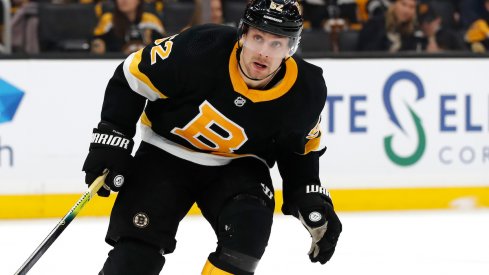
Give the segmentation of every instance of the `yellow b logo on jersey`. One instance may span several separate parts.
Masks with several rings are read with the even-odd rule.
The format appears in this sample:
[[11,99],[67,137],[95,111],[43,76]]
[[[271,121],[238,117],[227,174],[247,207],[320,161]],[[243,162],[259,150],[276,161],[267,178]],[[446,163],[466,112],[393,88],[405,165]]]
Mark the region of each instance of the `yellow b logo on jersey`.
[[199,107],[200,113],[183,128],[174,128],[171,132],[185,139],[197,148],[204,150],[225,153],[232,153],[243,145],[248,139],[244,129],[234,122],[227,118],[211,105],[208,101],[204,101]]

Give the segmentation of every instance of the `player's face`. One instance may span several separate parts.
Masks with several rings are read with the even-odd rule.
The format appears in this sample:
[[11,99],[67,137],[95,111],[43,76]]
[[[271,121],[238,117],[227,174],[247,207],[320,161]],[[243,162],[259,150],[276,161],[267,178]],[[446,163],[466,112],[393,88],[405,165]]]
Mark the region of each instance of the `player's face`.
[[242,67],[250,77],[260,79],[264,78],[276,70],[281,64],[283,59],[286,58],[289,52],[289,38],[272,34],[250,27],[246,34],[243,35],[242,40],[242,45],[243,49],[241,53],[240,59]]

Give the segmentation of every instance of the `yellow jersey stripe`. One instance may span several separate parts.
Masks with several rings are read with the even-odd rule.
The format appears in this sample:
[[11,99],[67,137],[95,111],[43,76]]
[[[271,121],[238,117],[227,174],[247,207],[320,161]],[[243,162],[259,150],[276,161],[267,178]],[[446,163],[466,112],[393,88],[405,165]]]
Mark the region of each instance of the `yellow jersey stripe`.
[[143,49],[131,54],[124,62],[124,74],[131,88],[136,92],[153,101],[160,98],[166,99],[168,97],[159,90],[154,86],[150,79],[143,73],[139,69],[139,65],[142,59],[142,54],[144,49]]

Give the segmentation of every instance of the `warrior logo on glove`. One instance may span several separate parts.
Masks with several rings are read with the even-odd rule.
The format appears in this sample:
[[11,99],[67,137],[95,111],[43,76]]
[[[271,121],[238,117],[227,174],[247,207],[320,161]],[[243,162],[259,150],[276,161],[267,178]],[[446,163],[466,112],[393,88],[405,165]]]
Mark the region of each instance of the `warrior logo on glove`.
[[108,197],[111,190],[116,192],[120,190],[125,181],[127,175],[131,166],[132,157],[131,153],[134,142],[117,129],[112,125],[106,122],[100,122],[97,128],[94,129],[88,155],[82,169],[86,172],[85,181],[89,186],[98,176],[102,174],[105,169],[109,170],[105,183],[104,188],[99,189],[98,195],[104,197]]
[[130,145],[130,140],[119,136],[109,135],[107,134],[93,133],[92,139],[92,143],[96,143],[108,145],[116,147],[120,147],[126,149],[128,149],[129,143]]

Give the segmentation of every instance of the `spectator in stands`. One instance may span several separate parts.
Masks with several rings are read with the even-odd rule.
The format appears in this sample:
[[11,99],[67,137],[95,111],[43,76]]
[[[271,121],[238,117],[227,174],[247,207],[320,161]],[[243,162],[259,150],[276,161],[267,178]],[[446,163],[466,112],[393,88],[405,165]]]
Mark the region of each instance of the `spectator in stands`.
[[418,39],[418,51],[422,50],[430,53],[437,52],[441,50],[436,40],[436,33],[440,30],[441,26],[441,18],[433,9],[430,5],[422,3],[418,7],[418,15],[419,29],[417,32],[416,36]]
[[28,0],[10,0],[11,6],[11,10],[10,8],[11,15],[15,14],[18,9],[22,7],[30,1]]
[[[331,16],[328,11],[329,0],[303,0],[301,4],[302,4],[303,15],[304,21],[304,29],[323,29],[327,21]],[[337,4],[335,0],[334,3],[332,5]]]
[[383,16],[372,17],[363,27],[359,35],[358,46],[358,50],[363,51],[386,51],[391,52],[408,51],[412,51],[416,50],[416,39],[414,35],[416,20],[416,10],[417,0],[396,0],[388,9]]
[[489,0],[484,0],[484,6],[481,17],[473,23],[468,30],[465,35],[465,40],[470,46],[471,51],[480,53],[485,52],[489,49]]
[[[445,15],[445,19],[442,13],[440,15],[442,19],[442,28],[449,28],[455,31],[456,30],[465,29],[468,27],[464,27],[462,20],[462,12],[464,12],[462,8],[463,3],[469,2],[473,0],[446,0],[441,2],[437,0],[437,4],[444,3],[447,15],[451,9],[451,17]],[[428,3],[434,1],[430,0]],[[478,1],[482,0],[475,0]]]
[[384,16],[385,13],[390,5],[396,1],[390,0],[368,0],[366,7],[369,19],[370,18],[371,18],[379,16]]
[[467,29],[476,21],[483,16],[482,12],[484,9],[484,0],[458,0],[458,5],[456,5],[459,15],[459,24],[463,30]]
[[[11,5],[10,12],[11,18],[13,18],[13,17],[17,11],[18,10],[22,8],[28,1],[26,0],[7,0],[10,1],[10,7]],[[2,47],[3,39],[3,35],[1,35],[4,31],[5,26],[4,25],[4,8],[5,8],[2,1],[0,1],[0,48],[1,48]],[[0,53],[2,52],[1,49],[0,49]]]
[[211,23],[228,25],[229,26],[237,27],[240,21],[244,10],[249,0],[208,0],[210,8],[210,15],[209,22]]
[[223,22],[223,17],[222,4],[221,0],[210,0],[210,22],[216,24],[222,24]]
[[137,50],[157,39],[163,37],[165,32],[162,24],[156,15],[147,12],[143,12],[143,0],[115,0],[115,4],[114,11],[103,14],[98,23],[94,31],[94,38],[91,44],[91,52],[101,54],[108,52],[120,52],[128,54]]
[[38,19],[38,2],[26,2],[17,8],[11,19],[12,41],[12,50],[14,53],[17,52],[31,54],[38,54],[40,51],[40,47],[38,31],[39,20]]
[[331,32],[332,25],[342,25],[341,30],[345,27],[356,29],[360,29],[359,24],[364,18],[366,21],[365,5],[367,0],[304,0],[302,3],[304,22],[304,29],[324,29]]
[[171,35],[179,33],[192,26],[201,24],[203,20],[202,15],[202,0],[164,0],[164,4],[162,13],[162,17],[163,23],[167,32],[167,35]]
[[464,48],[463,42],[454,30],[443,26],[441,17],[429,3],[421,3],[418,8],[418,16],[419,28],[417,35],[420,50],[430,53],[436,53],[446,51],[463,50]]
[[191,1],[194,3],[194,13],[192,17],[192,19],[188,27],[189,27],[201,24],[203,23],[203,2],[202,0],[186,0],[190,2]]
[[303,0],[302,5],[304,21],[304,29],[314,29],[312,30],[324,29],[330,32],[334,27],[339,28],[339,31],[346,29],[355,30],[360,30],[363,24],[368,20],[368,16],[366,7],[368,0]]
[[340,17],[346,21],[346,28],[350,30],[359,31],[368,20],[368,15],[367,6],[368,0],[338,0],[337,3],[339,10]]

